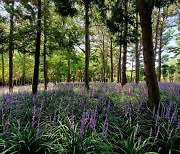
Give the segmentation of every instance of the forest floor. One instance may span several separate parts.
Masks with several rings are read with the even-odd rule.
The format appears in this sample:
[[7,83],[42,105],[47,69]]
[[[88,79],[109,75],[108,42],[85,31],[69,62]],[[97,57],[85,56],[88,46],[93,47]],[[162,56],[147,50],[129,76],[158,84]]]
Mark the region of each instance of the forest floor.
[[36,95],[31,95],[31,86],[20,86],[14,88],[14,93],[10,94],[6,93],[9,88],[1,88],[0,105],[0,153],[20,153],[24,154],[43,153],[71,154],[97,153],[116,154],[120,153],[137,154],[151,152],[166,154],[167,153],[180,153],[180,96],[179,91],[180,87],[180,83],[159,83],[161,94],[161,101],[157,112],[151,112],[147,106],[147,86],[143,83],[138,84],[130,83],[122,87],[116,83],[103,83],[97,82],[90,85],[90,90],[86,92],[82,83],[62,83],[55,86],[52,83],[49,87],[48,91],[44,91],[42,83],[39,87],[41,91]]

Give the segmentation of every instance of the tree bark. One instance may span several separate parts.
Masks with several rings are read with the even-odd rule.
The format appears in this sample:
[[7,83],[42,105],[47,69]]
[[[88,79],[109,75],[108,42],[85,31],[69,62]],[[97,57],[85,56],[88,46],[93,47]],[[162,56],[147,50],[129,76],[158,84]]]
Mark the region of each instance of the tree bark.
[[114,68],[113,63],[113,53],[112,49],[113,51],[112,44],[112,36],[110,39],[110,53],[111,67],[111,82],[114,82],[113,75],[113,66]]
[[123,42],[124,40],[123,49],[122,64],[122,86],[123,86],[127,83],[126,70],[127,56],[127,39],[128,25],[128,11],[127,13],[128,1],[126,0],[124,0],[125,14],[125,20],[124,27],[124,31]]
[[36,44],[35,57],[34,72],[33,77],[33,81],[32,90],[33,94],[36,94],[38,90],[37,87],[38,89],[39,76],[39,72],[40,56],[40,52],[41,36],[41,0],[38,0],[38,16],[37,27],[37,31]]
[[120,44],[119,49],[119,57],[118,64],[117,77],[117,81],[118,83],[121,82],[121,61],[122,49],[121,51],[122,47]]
[[13,35],[14,29],[14,20],[13,22],[14,18],[14,0],[12,0],[11,6],[10,21],[10,27],[9,42],[9,92],[12,92],[13,90],[13,59],[14,45],[13,41],[14,37],[13,39],[14,35],[13,37],[14,33]]
[[83,3],[85,3],[85,86],[88,91],[89,89],[89,67],[90,51],[90,45],[89,30],[89,23],[90,25],[89,18],[89,8],[90,2],[91,1],[87,0]]
[[48,62],[46,56],[47,55],[46,50],[47,49],[46,44],[47,41],[46,32],[44,32],[44,66],[43,64],[44,68],[44,87],[46,91],[47,89],[48,81],[47,68],[47,64]]
[[142,31],[142,39],[143,47],[144,63],[145,69],[146,81],[148,89],[148,104],[150,109],[153,110],[153,108],[158,106],[160,98],[159,89],[156,75],[155,68],[155,57],[153,48],[152,35],[152,27],[151,18],[152,12],[154,5],[154,0],[150,0],[147,2],[143,0],[138,0],[138,4],[139,10],[140,20]]
[[161,64],[162,56],[161,58],[162,51],[162,47],[163,39],[162,36],[164,27],[163,29],[164,24],[163,26],[164,18],[164,16],[161,24],[160,33],[160,39],[159,46],[158,59],[158,81],[161,81]]
[[4,87],[5,86],[5,82],[4,71],[4,53],[2,51],[2,86]]
[[[44,57],[44,66],[43,64],[44,68],[44,87],[46,91],[47,89],[48,82],[47,69],[47,63],[46,54],[47,56],[46,49],[47,51],[46,43],[47,41],[46,30],[44,30],[44,55],[43,53]],[[45,27],[46,23],[45,18],[44,19],[44,27],[45,25],[44,29],[46,29],[46,25]]]
[[44,19],[44,55],[43,53],[44,59],[44,66],[43,64],[44,70],[44,89],[47,90],[48,82],[48,69],[47,71],[48,67],[47,66],[48,62],[46,57],[47,55],[47,46],[46,48],[47,40],[47,31],[46,33],[47,28],[47,24],[46,15],[48,14],[46,14],[48,10],[47,9],[47,4],[46,0],[44,0],[44,12],[45,10]]
[[133,74],[133,60],[132,60],[131,73],[130,81],[132,82]]
[[105,55],[104,42],[104,33],[102,33],[103,40],[102,41],[102,57],[103,67],[102,65],[103,69],[103,82],[106,82],[106,68]]
[[[138,43],[139,43],[137,39],[136,42],[137,40],[136,44],[136,48],[135,46],[136,50],[135,56],[135,60],[136,66],[135,64],[136,69],[135,67],[135,75],[136,73],[135,81],[137,85],[139,82],[139,62],[140,64],[139,59],[139,54]],[[136,35],[138,35],[138,12],[137,10],[136,17]]]

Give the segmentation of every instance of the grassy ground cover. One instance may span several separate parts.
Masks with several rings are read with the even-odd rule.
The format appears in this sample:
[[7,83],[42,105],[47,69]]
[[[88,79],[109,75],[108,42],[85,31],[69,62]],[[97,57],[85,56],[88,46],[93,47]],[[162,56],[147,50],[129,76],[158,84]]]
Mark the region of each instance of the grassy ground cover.
[[119,84],[113,83],[92,83],[89,93],[85,91],[81,83],[77,84],[61,84],[55,87],[51,87],[46,93],[42,91],[36,95],[32,95],[29,91],[10,94],[5,94],[1,96],[0,101],[0,153],[31,154],[35,153],[70,154],[100,153],[107,154],[116,154],[121,153],[134,154],[147,153],[151,152],[164,154],[169,153],[180,153],[180,85],[179,83],[159,83],[161,94],[161,101],[157,113],[150,111],[147,106],[147,93],[145,84],[142,83],[138,85],[134,84],[128,84],[122,88]]

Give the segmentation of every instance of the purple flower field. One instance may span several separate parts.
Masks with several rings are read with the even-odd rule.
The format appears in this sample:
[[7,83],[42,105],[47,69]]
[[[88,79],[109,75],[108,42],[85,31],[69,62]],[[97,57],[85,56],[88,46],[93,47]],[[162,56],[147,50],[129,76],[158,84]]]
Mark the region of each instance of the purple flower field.
[[0,102],[0,153],[75,153],[79,154],[84,153],[128,153],[136,154],[149,152],[164,153],[180,153],[180,83],[159,83],[161,94],[161,101],[157,112],[151,112],[147,106],[147,91],[146,86],[143,82],[138,85],[132,83],[126,85],[122,88],[119,84],[113,83],[103,83],[97,82],[91,83],[89,92],[86,92],[82,83],[61,84],[57,86],[50,85],[47,92],[43,91],[43,86],[41,91],[36,95],[32,95],[30,91],[30,87],[15,87],[15,92],[11,94],[5,93],[3,88],[0,89],[1,93]]

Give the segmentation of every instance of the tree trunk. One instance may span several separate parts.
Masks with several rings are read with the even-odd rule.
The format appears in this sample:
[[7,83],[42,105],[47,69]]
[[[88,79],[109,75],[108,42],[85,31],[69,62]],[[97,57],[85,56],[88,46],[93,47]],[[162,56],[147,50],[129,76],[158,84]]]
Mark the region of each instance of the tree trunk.
[[122,47],[120,44],[119,49],[119,57],[118,64],[117,77],[117,81],[118,83],[121,82],[121,59],[122,49],[121,51]]
[[2,51],[2,85],[4,88],[5,84],[4,71],[4,53]]
[[160,33],[160,39],[159,46],[158,59],[158,81],[161,81],[161,62],[162,56],[161,58],[162,51],[162,47],[163,39],[162,36],[164,27],[163,29],[164,24],[163,26],[164,18],[163,16],[163,20],[161,24]]
[[12,0],[11,10],[10,17],[10,27],[9,42],[9,91],[12,92],[13,90],[13,59],[14,45],[13,41],[14,37],[13,39],[14,35],[13,37],[14,27],[14,20],[13,22],[14,18],[14,0]]
[[46,33],[47,25],[47,19],[46,21],[47,16],[46,18],[47,14],[46,13],[48,12],[47,8],[48,8],[46,0],[44,0],[44,9],[45,13],[44,18],[44,55],[43,53],[44,59],[44,66],[43,64],[44,70],[44,89],[47,90],[48,80],[48,69],[47,71],[48,67],[47,66],[48,62],[46,57],[47,55],[47,49],[46,45],[47,41],[47,31]]
[[158,33],[159,27],[160,13],[160,8],[158,8],[157,13],[156,25],[155,30],[155,34],[154,38],[155,42],[154,44],[154,48],[155,58],[156,56],[157,45],[158,39]]
[[36,44],[35,57],[34,72],[33,77],[33,81],[32,90],[33,94],[36,94],[38,89],[36,88],[38,88],[39,76],[39,72],[40,56],[40,52],[41,36],[41,0],[38,0],[38,16],[37,27],[37,31]]
[[130,80],[132,83],[132,77],[133,79],[132,75],[133,77],[133,61],[132,59],[132,63],[131,72],[131,76]]
[[26,76],[25,78],[26,65],[25,52],[23,52],[23,61],[22,74],[22,85],[25,85],[25,80]]
[[110,39],[110,53],[111,67],[111,82],[114,82],[113,75],[113,53],[112,49],[113,51],[112,46],[112,36]]
[[88,91],[89,89],[89,67],[90,51],[90,45],[89,30],[89,23],[90,25],[89,18],[89,6],[90,2],[91,1],[87,0],[83,3],[85,3],[85,86]]
[[71,79],[69,78],[71,78],[70,69],[70,58],[68,58],[68,64],[67,77],[67,82],[69,83]]
[[123,86],[127,83],[126,70],[127,56],[127,39],[128,25],[128,11],[127,13],[128,1],[126,0],[124,0],[125,13],[125,17],[124,30],[123,42],[124,41],[123,47],[123,51],[122,64],[122,86]]
[[46,48],[47,50],[46,45],[47,40],[46,35],[46,31],[44,34],[44,87],[46,91],[47,89],[48,81],[47,68],[47,64],[48,62],[46,58],[47,53],[46,52]]
[[102,33],[103,37],[102,35],[103,38],[102,43],[102,57],[103,67],[102,65],[103,69],[103,82],[106,82],[106,68],[105,55],[104,42],[104,33]]
[[[44,55],[43,53],[44,57],[44,66],[43,64],[44,68],[44,87],[46,91],[47,89],[48,80],[47,71],[47,65],[46,54],[47,56],[46,49],[47,49],[46,46],[47,38],[46,34],[46,30],[44,30]],[[44,27],[45,25],[44,29],[46,29],[46,25],[45,27],[46,24],[46,21],[44,17]]]
[[146,81],[148,89],[148,104],[150,109],[153,110],[153,108],[158,106],[160,98],[159,89],[156,75],[155,68],[155,57],[153,48],[152,35],[152,27],[151,18],[152,12],[154,5],[154,0],[150,0],[147,2],[146,2],[143,0],[138,0],[139,11],[141,27],[142,29],[142,39],[143,47],[144,63],[145,69]]
[[[135,59],[136,67],[135,65],[136,69],[135,67],[135,75],[136,73],[135,81],[137,85],[139,82],[139,62],[140,64],[139,59],[139,54],[138,43],[139,43],[137,39],[136,45],[135,49],[136,47]],[[137,10],[136,17],[136,33],[138,37],[138,12]]]

